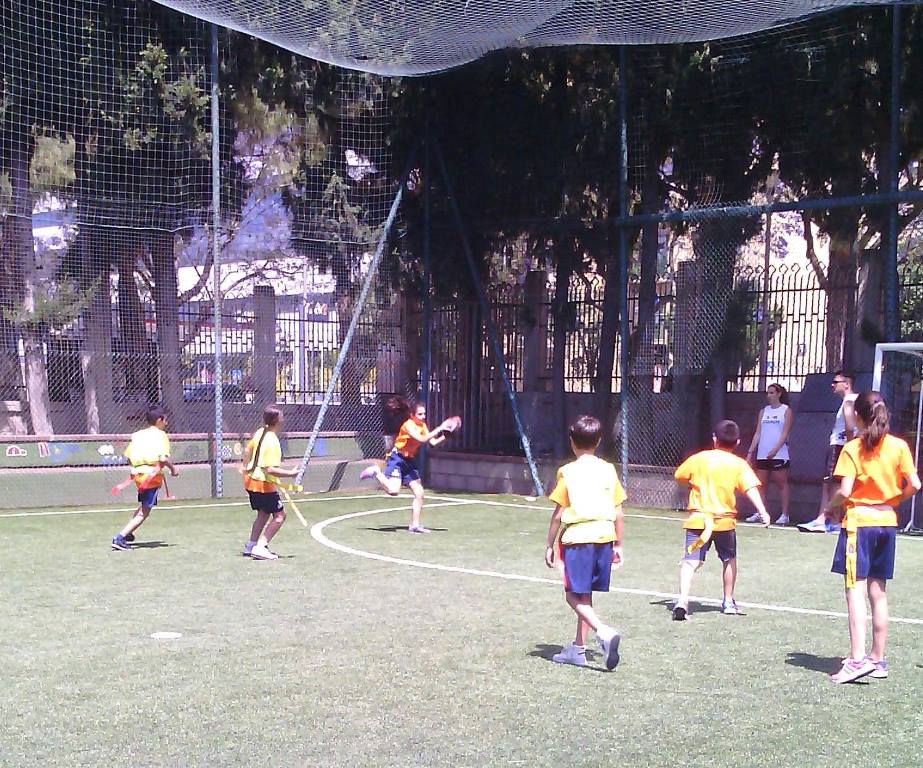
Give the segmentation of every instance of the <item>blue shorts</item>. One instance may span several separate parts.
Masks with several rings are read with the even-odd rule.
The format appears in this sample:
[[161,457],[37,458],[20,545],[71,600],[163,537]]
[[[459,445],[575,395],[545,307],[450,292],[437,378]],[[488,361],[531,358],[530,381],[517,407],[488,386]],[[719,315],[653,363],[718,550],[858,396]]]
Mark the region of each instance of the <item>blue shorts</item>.
[[421,480],[420,472],[413,459],[405,457],[395,450],[392,450],[387,459],[383,472],[384,476],[389,479],[396,477],[400,477],[403,485],[408,485],[412,482]]
[[609,592],[613,552],[613,542],[601,543],[575,544],[563,545],[564,579],[565,591],[577,594],[589,594],[593,592]]
[[252,510],[272,515],[277,513],[283,511],[283,506],[279,492],[262,492],[248,491],[251,508]]
[[159,485],[158,487],[140,490],[138,492],[137,499],[141,506],[147,509],[152,508],[157,505],[157,498],[159,489]]
[[736,530],[724,531],[713,531],[711,538],[707,544],[693,553],[689,553],[688,548],[700,535],[703,531],[697,530],[685,529],[685,542],[683,560],[705,562],[707,551],[714,545],[718,556],[721,562],[727,562],[737,557],[736,540]]
[[[896,538],[896,527],[859,527],[856,532],[857,554],[856,579],[876,579],[889,580],[893,578],[895,558]],[[847,532],[841,528],[831,568],[831,572],[846,575]]]

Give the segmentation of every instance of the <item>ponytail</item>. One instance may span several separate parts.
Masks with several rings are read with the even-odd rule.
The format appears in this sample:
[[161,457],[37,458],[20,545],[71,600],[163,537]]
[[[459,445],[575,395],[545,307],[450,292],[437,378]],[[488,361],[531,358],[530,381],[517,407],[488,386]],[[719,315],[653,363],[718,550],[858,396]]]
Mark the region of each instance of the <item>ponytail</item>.
[[399,395],[391,395],[384,401],[383,406],[387,419],[390,423],[386,425],[386,431],[396,434],[401,424],[409,418],[413,412],[413,404],[409,399]]
[[856,413],[865,428],[861,438],[864,449],[870,451],[876,448],[881,442],[884,436],[889,433],[890,421],[890,414],[885,402],[879,393],[874,391],[865,391],[858,396],[854,405]]

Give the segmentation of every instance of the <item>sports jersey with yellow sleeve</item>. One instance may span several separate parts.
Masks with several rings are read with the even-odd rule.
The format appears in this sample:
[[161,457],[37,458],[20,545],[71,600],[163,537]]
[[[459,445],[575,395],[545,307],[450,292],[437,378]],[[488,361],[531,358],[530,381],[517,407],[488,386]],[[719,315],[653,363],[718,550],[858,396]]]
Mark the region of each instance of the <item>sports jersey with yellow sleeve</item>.
[[124,454],[130,463],[130,473],[139,490],[146,490],[160,487],[163,481],[162,471],[164,462],[170,457],[170,445],[168,435],[161,429],[153,425],[133,433]]
[[563,545],[611,542],[615,540],[614,522],[617,514],[617,507],[625,501],[626,495],[613,465],[591,454],[586,454],[560,468],[557,475],[557,483],[549,498],[562,508],[561,522],[563,529],[560,540]]
[[270,493],[276,491],[276,486],[271,476],[265,470],[270,467],[280,466],[282,459],[282,448],[276,433],[263,427],[257,430],[251,438],[247,445],[247,453],[250,457],[244,473],[244,485],[246,490],[261,493]]
[[401,426],[393,446],[400,454],[406,458],[414,458],[421,447],[422,443],[411,436],[408,431],[408,425],[414,425],[425,433],[428,433],[428,427],[424,421],[412,417],[405,420]]
[[[851,477],[854,481],[852,492],[845,502],[847,521],[854,522],[856,527],[870,527],[874,526],[895,527],[898,523],[895,507],[899,504],[902,491],[902,479],[916,471],[910,449],[905,441],[887,433],[877,446],[870,451],[865,449],[860,438],[852,439],[843,447],[834,470],[834,477]],[[891,510],[876,510],[868,507],[887,505]]]
[[726,450],[710,449],[693,454],[676,469],[675,476],[677,481],[689,484],[689,516],[682,527],[692,530],[701,530],[705,528],[705,516],[701,513],[708,512],[714,517],[714,531],[728,531],[736,529],[736,503],[735,490],[744,493],[761,485],[751,467],[741,458]]

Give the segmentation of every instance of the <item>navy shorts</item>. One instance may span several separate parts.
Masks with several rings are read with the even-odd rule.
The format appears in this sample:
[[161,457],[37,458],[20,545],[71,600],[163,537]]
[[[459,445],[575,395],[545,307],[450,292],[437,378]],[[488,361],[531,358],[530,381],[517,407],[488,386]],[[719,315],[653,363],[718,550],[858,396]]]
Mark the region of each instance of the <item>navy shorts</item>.
[[412,482],[421,480],[420,472],[413,459],[402,456],[398,451],[392,450],[387,459],[383,472],[384,476],[388,478],[400,477],[403,485],[408,485]]
[[142,507],[149,509],[157,505],[157,499],[159,487],[146,489],[140,490],[139,489],[137,498]]
[[[856,579],[876,579],[889,580],[893,578],[896,546],[896,527],[859,527],[856,532],[857,556]],[[834,556],[831,572],[845,575],[846,569],[847,531],[841,529]]]
[[251,508],[252,510],[272,515],[284,510],[281,498],[278,492],[262,492],[248,491]]
[[571,544],[563,545],[564,578],[565,590],[577,594],[589,594],[593,592],[609,592],[613,552],[613,542],[603,543]]
[[721,562],[726,562],[737,557],[736,540],[736,530],[724,531],[714,531],[708,543],[697,551],[689,553],[688,548],[701,534],[702,530],[695,530],[685,529],[685,542],[683,560],[705,562],[707,551],[714,545],[718,556]]

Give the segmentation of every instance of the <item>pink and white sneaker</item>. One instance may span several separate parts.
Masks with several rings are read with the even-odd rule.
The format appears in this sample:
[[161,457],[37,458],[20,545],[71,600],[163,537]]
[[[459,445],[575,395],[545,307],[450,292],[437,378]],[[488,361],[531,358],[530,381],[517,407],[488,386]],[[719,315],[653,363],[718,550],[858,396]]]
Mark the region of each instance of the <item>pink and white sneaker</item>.
[[366,480],[374,478],[376,474],[377,468],[373,465],[367,467],[361,471],[359,478],[361,480]]

